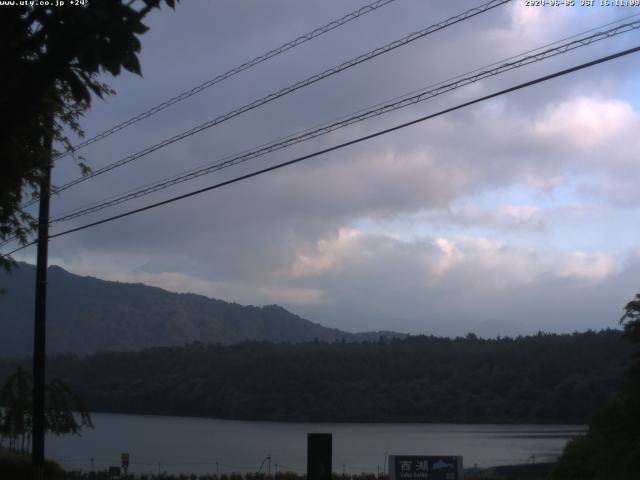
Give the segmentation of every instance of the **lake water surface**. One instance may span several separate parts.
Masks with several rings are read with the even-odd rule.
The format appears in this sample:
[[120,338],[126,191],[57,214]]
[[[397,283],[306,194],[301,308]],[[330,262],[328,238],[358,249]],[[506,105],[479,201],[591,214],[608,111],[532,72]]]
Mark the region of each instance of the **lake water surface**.
[[[557,456],[570,438],[584,432],[586,427],[571,425],[481,425],[435,424],[299,423],[236,421],[199,418],[106,414],[97,414],[93,416],[95,429],[84,431],[81,436],[47,436],[46,455],[69,469],[86,470],[102,470],[111,465],[119,466],[122,451],[130,454],[130,472],[219,473],[258,471],[266,456],[271,455],[271,471],[290,471],[304,473],[306,469],[306,433],[333,433],[333,471],[351,473],[384,471],[386,454],[462,455],[465,467],[525,463],[535,455],[535,462],[550,460]],[[268,466],[266,461],[262,468],[266,473]]]

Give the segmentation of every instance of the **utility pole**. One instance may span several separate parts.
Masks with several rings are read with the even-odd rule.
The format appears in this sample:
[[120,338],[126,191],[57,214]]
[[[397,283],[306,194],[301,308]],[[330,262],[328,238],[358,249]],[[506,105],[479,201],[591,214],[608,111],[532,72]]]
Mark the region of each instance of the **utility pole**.
[[[44,450],[45,420],[45,363],[46,341],[46,303],[49,227],[49,210],[51,183],[52,143],[52,131],[47,131],[43,140],[43,149],[49,157],[40,184],[37,256],[34,332],[33,373],[33,426],[32,449],[33,480],[44,480]],[[53,126],[51,122],[48,126],[52,130]]]

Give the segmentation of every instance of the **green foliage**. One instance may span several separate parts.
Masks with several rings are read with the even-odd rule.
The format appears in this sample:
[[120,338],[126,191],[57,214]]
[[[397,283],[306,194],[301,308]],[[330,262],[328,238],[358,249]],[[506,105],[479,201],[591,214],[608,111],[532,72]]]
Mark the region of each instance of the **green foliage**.
[[[148,30],[142,21],[151,10],[160,7],[161,0],[110,0],[106,1],[90,1],[81,6],[55,8],[37,5],[4,6],[0,18],[0,63],[3,69],[0,79],[0,111],[5,112],[0,131],[0,159],[3,174],[0,178],[0,241],[16,236],[23,244],[28,234],[36,227],[32,216],[20,207],[25,193],[36,189],[51,158],[48,139],[52,139],[66,150],[72,146],[64,133],[66,129],[82,136],[78,121],[90,105],[92,94],[102,97],[112,93],[108,86],[98,80],[98,75],[104,71],[117,76],[123,69],[140,74],[138,55],[140,48],[139,36]],[[0,255],[0,266],[8,268],[13,264],[9,258]],[[165,0],[165,4],[173,8],[176,0]]]
[[[640,351],[636,351],[621,392],[612,402],[593,416],[588,433],[583,437],[576,438],[569,443],[558,462],[553,477],[559,480],[616,480],[637,479],[640,471]],[[640,295],[636,295],[635,299],[627,304],[621,322],[624,326],[625,338],[635,344],[640,344]]]
[[19,366],[17,371],[10,377],[0,391],[0,403],[4,408],[0,420],[0,437],[7,437],[9,441],[9,447],[15,450],[19,449],[25,452],[25,446],[29,444],[30,433],[32,430],[32,415],[31,417],[32,406],[33,378],[23,369]]
[[[33,379],[31,373],[18,366],[15,373],[11,375],[0,391],[0,404],[3,408],[0,415],[0,439],[7,438],[9,448],[22,451],[28,450],[32,429]],[[89,413],[80,399],[63,381],[56,379],[45,385],[45,431],[58,435],[71,433],[78,434],[85,427],[93,428],[91,418]]]
[[625,335],[631,343],[640,343],[640,294],[637,294],[634,300],[630,301],[625,307],[625,314],[621,317],[620,322],[624,325]]
[[[0,448],[0,478],[9,480],[32,480],[32,462],[31,455]],[[45,478],[49,480],[62,480],[66,478],[65,473],[59,464],[46,460],[44,466],[45,474]]]
[[[50,375],[61,377],[80,394],[92,411],[197,416],[254,420],[450,422],[491,423],[584,423],[599,408],[612,398],[621,386],[631,350],[618,330],[567,335],[540,334],[532,337],[484,339],[470,337],[453,339],[421,336],[367,343],[332,343],[276,344],[251,342],[230,346],[192,344],[182,347],[155,348],[134,353],[104,353],[83,357],[67,355],[51,357],[48,362]],[[12,368],[13,362],[5,361],[4,368]],[[0,379],[4,367],[0,362]]]
[[[69,434],[77,434],[85,427],[93,428],[92,420],[88,411],[79,396],[74,393],[64,382],[58,379],[55,379],[46,386],[45,424],[46,430],[56,435]],[[75,417],[79,415],[79,420]]]

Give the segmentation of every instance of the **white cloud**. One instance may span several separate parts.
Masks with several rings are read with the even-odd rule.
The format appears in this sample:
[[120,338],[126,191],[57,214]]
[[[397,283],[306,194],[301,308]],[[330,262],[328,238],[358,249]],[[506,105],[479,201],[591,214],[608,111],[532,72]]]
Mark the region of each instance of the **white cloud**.
[[[406,242],[390,236],[362,232],[351,239],[348,249],[343,250],[345,260],[341,275],[326,271],[305,279],[292,275],[281,278],[281,282],[294,286],[303,279],[306,286],[321,289],[326,304],[345,312],[363,309],[372,313],[365,322],[343,316],[343,321],[354,330],[373,328],[372,317],[386,319],[387,325],[393,320],[395,329],[405,325],[413,331],[430,332],[444,317],[458,322],[497,319],[519,322],[532,328],[556,328],[570,324],[575,328],[597,325],[612,317],[601,317],[607,305],[594,306],[594,302],[618,282],[635,261],[615,258],[602,252],[541,250],[488,237],[461,236],[426,238]],[[572,323],[559,317],[560,312],[580,312],[581,318]],[[337,236],[326,240],[322,251],[316,249],[315,254],[320,259],[327,253],[326,245],[338,243]],[[370,255],[351,261],[361,251],[368,251]],[[314,252],[305,251],[306,258],[315,259]],[[615,313],[618,304],[607,304]],[[306,313],[319,311],[302,309]]]
[[553,142],[559,145],[583,151],[598,146],[609,143],[617,139],[628,139],[630,131],[634,130],[638,123],[638,117],[628,103],[617,99],[595,98],[582,97],[569,100],[561,103],[548,106],[535,122],[533,126],[534,135],[544,142]]
[[549,40],[558,38],[560,32],[566,32],[571,21],[572,13],[570,8],[545,8],[528,6],[524,0],[518,0],[507,5],[507,22],[503,25],[488,30],[485,35],[492,43],[508,47],[517,46],[521,51],[547,44]]
[[336,273],[345,268],[349,268],[346,264],[349,260],[353,261],[354,255],[361,252],[355,252],[361,232],[354,229],[341,228],[335,237],[327,239],[321,239],[318,241],[313,254],[299,253],[295,262],[290,271],[290,275],[294,277],[299,277],[316,276],[328,273]]
[[615,263],[611,257],[602,253],[588,254],[584,252],[573,252],[568,255],[559,263],[557,273],[563,277],[572,277],[594,281],[601,281],[615,273],[617,269]]
[[439,252],[437,257],[431,260],[431,272],[434,282],[440,277],[446,274],[454,265],[464,261],[464,254],[458,249],[453,241],[445,238],[437,238],[433,241]]
[[[320,240],[313,251],[298,255],[288,274],[291,279],[308,276],[335,279],[336,268],[367,277],[369,272],[384,270],[384,266],[393,264],[398,268],[405,268],[405,277],[401,282],[416,285],[433,285],[439,282],[461,281],[469,286],[471,279],[475,279],[477,288],[485,289],[484,278],[494,278],[501,287],[542,282],[552,278],[562,278],[569,277],[582,280],[601,281],[616,272],[615,260],[604,253],[568,252],[540,252],[528,247],[486,237],[463,236],[422,239],[409,242],[388,235],[368,234],[349,229],[341,229],[336,236]],[[466,280],[458,279],[457,276],[465,276]]]

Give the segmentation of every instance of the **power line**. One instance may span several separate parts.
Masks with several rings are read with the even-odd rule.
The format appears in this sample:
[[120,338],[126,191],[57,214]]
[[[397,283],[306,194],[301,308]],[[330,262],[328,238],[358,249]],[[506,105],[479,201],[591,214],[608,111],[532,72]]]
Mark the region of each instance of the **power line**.
[[102,201],[64,213],[53,218],[50,223],[66,221],[82,216],[159,191],[189,180],[242,163],[273,152],[329,133],[353,124],[419,103],[486,78],[494,76],[574,50],[578,48],[640,28],[640,20],[628,23],[564,44],[542,51],[522,57],[515,61],[503,63],[494,68],[485,70],[476,70],[474,75],[453,77],[457,80],[450,83],[441,82],[437,87],[426,90],[422,90],[418,93],[387,104],[380,104],[374,108],[349,116],[306,132],[273,142],[209,165],[197,168]]
[[[494,0],[441,22],[409,35],[401,39],[369,52],[346,62],[284,89],[277,93],[290,89],[304,82],[312,83],[381,54],[411,42],[429,34],[484,12],[508,2],[512,0]],[[54,193],[59,193],[77,184],[126,164],[171,144],[231,118],[242,113],[241,109],[247,108],[247,110],[255,108],[259,105],[250,108],[246,105],[237,110],[195,127],[189,130],[108,165],[87,175],[77,178],[61,186],[53,189]],[[272,94],[252,103],[261,102],[266,103],[279,97],[268,98],[277,94]],[[0,243],[0,247],[10,243],[18,237],[14,236]],[[33,199],[20,207],[26,208],[36,203],[38,199]],[[310,82],[313,77],[317,79]],[[294,89],[302,88],[301,85]],[[281,96],[287,94],[282,92]],[[321,74],[325,76],[320,78]]]
[[[469,106],[559,77],[603,63],[640,51],[640,46],[638,46],[566,69],[487,95],[401,124],[318,151],[225,181],[162,201],[77,227],[66,230],[49,236],[49,238],[55,238],[106,223],[171,203],[232,184],[276,170],[334,151],[384,135]],[[34,241],[4,255],[8,256],[38,242]]]
[[396,0],[377,0],[354,11],[280,46],[252,59],[221,74],[173,97],[102,132],[77,144],[56,157],[58,159],[105,138],[142,120],[152,116],[174,104],[193,96],[214,85],[256,65],[331,31],[353,20],[395,1]]
[[[540,51],[544,49],[595,31],[607,27],[637,18],[640,14],[632,14],[572,35],[504,59],[455,76],[394,98],[340,117],[330,122],[326,122],[304,130],[303,134],[330,124],[367,111],[367,110],[382,106],[396,100],[402,100],[431,88],[445,84],[477,72],[491,68],[531,53]],[[112,196],[98,202],[94,202],[86,206],[69,210],[61,215],[66,215],[108,201],[117,199],[150,187],[155,187],[183,176],[193,174],[241,155],[245,155],[256,150],[290,139],[292,134],[260,145],[236,154],[225,157],[217,163],[204,165],[136,188],[123,193]],[[0,243],[0,248],[14,240],[18,236],[14,236]],[[619,31],[614,33],[604,32],[595,35],[605,35],[609,37],[625,31]],[[621,25],[616,28],[623,28],[629,25]],[[592,43],[604,38],[593,40]]]
[[[556,47],[559,53],[565,53],[570,50],[596,42],[638,28],[638,21],[619,25],[606,31],[596,31],[640,16],[640,14],[633,14],[550,43],[484,66],[423,88],[375,105],[341,117],[333,121],[312,127],[300,134],[281,138],[237,154],[226,157],[213,164],[208,164],[137,188],[82,207],[76,208],[63,213],[52,219],[51,223],[68,220],[75,218],[81,214],[90,213],[167,188],[171,186],[272,152],[288,146],[293,143],[299,143],[348,125],[345,124],[322,133],[320,130],[329,128],[334,124],[341,124],[361,114],[369,114],[378,107],[388,108],[393,101],[407,102],[410,96],[417,96],[423,94],[428,90],[445,85],[449,82],[467,80],[465,76],[480,72],[486,77],[487,70],[495,66],[499,66],[501,71],[495,74],[502,73],[508,68],[507,62],[519,58],[518,62],[524,62],[522,56],[536,52],[541,57],[534,60],[536,61],[552,56],[552,51],[543,49],[592,32],[597,32],[590,37],[577,40],[569,44]],[[0,248],[8,244],[18,237],[14,236],[0,243]],[[517,68],[525,64],[520,64],[512,68]],[[460,83],[457,87],[467,85]],[[473,77],[476,81],[481,78]]]
[[[56,189],[57,194],[73,186],[141,158],[167,146],[191,136],[272,101],[364,62],[436,32],[502,5],[512,0],[492,0],[486,3],[406,36],[321,72],[268,95],[174,136],[157,143],[126,157],[69,182]],[[25,207],[30,205],[35,202],[29,202]]]

